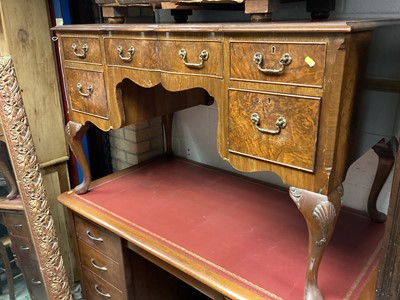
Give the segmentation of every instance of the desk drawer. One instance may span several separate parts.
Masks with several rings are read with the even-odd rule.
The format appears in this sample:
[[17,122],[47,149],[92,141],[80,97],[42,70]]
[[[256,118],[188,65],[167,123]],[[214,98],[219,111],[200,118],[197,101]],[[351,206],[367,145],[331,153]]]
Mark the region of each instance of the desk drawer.
[[222,77],[223,62],[222,59],[222,43],[218,42],[206,41],[161,41],[159,45],[160,61],[162,70],[171,72],[206,75]]
[[86,296],[85,300],[100,299],[126,300],[128,300],[127,296],[121,291],[92,272],[86,268],[82,266],[82,285],[84,292]]
[[117,262],[121,263],[123,259],[121,251],[122,247],[120,237],[97,225],[76,215],[74,217],[76,234],[78,241],[80,240],[91,246],[93,248]]
[[18,213],[4,212],[3,214],[6,224],[5,224],[10,235],[23,237],[30,238],[30,233],[28,225],[24,213]]
[[229,131],[228,140],[230,152],[262,160],[268,161],[313,172],[316,153],[320,99],[316,97],[304,97],[271,93],[262,93],[234,90],[229,90]]
[[29,258],[23,257],[17,257],[17,260],[20,265],[23,266],[22,270],[24,277],[25,281],[30,292],[30,296],[34,299],[40,300],[43,299],[47,299],[47,295],[40,270],[39,265],[37,259],[33,260]]
[[109,115],[107,100],[104,81],[103,73],[99,71],[93,71],[69,68],[65,68],[66,87],[68,92],[71,110],[92,115],[106,119],[108,119]]
[[85,63],[102,64],[101,57],[100,42],[98,38],[78,37],[62,37],[61,40],[63,55],[63,59],[66,61],[72,61]]
[[322,87],[325,67],[326,45],[318,43],[291,43],[263,42],[230,42],[230,73],[231,79],[236,79],[267,82],[309,86]]
[[37,260],[36,252],[35,251],[34,246],[31,239],[23,237],[13,236],[11,239],[12,245],[11,245],[13,253],[19,257],[21,258],[25,258],[33,260]]
[[123,288],[123,280],[121,279],[124,274],[120,271],[124,268],[123,264],[120,265],[119,263],[104,255],[80,240],[78,240],[78,244],[80,256],[81,264],[91,271],[99,276],[116,287],[122,290]]
[[129,67],[141,69],[147,69],[154,70],[158,69],[156,49],[155,42],[151,40],[120,39],[114,38],[110,39],[104,39],[107,65]]

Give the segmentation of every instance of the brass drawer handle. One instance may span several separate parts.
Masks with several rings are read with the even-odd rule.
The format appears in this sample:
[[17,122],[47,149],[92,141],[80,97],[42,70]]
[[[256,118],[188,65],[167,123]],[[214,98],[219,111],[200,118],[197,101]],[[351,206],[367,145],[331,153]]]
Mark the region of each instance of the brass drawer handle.
[[275,125],[276,129],[267,129],[261,128],[259,127],[260,119],[259,115],[257,113],[253,113],[250,117],[251,122],[254,123],[257,129],[258,130],[263,133],[274,135],[278,134],[282,131],[280,130],[285,128],[287,124],[286,119],[282,116],[278,117],[278,118],[275,123]]
[[103,238],[99,237],[96,237],[92,236],[89,230],[87,230],[86,233],[89,239],[99,242],[103,242]]
[[42,284],[43,283],[39,280],[33,279],[31,279],[31,282],[36,285]]
[[26,246],[20,246],[19,249],[25,251],[30,250],[30,247]]
[[108,271],[107,267],[103,266],[100,266],[96,264],[93,258],[91,258],[91,263],[93,266],[94,267],[97,269],[104,271]]
[[126,62],[131,62],[134,54],[135,54],[135,48],[132,46],[127,50],[128,54],[126,57],[122,56],[123,50],[122,46],[118,46],[117,48],[118,54],[121,60],[122,60]]
[[258,52],[254,54],[253,59],[253,60],[257,66],[259,71],[266,74],[280,74],[284,70],[285,66],[288,66],[292,61],[292,60],[291,56],[287,53],[283,54],[279,61],[280,67],[277,69],[271,69],[265,68],[267,69],[262,68],[261,65],[263,61],[263,57],[261,53],[259,52]]
[[81,83],[78,83],[77,86],[78,91],[80,95],[87,98],[90,97],[93,93],[94,87],[91,85],[88,86],[87,89],[88,92],[86,93],[82,92],[83,87]]
[[95,288],[96,292],[102,296],[107,298],[111,298],[111,295],[109,293],[105,293],[101,292],[98,288],[98,286],[99,285],[95,284]]
[[22,228],[23,225],[21,224],[13,224],[12,226],[15,228]]
[[73,52],[76,57],[82,58],[86,58],[86,54],[89,48],[87,44],[83,44],[81,48],[82,52],[81,53],[77,53],[77,48],[78,48],[76,44],[74,43],[70,46],[72,46]]
[[201,63],[189,63],[186,61],[186,57],[187,53],[185,49],[180,49],[179,52],[179,56],[183,61],[184,64],[189,68],[197,69],[201,69],[204,65],[204,62],[208,60],[209,54],[207,50],[202,50],[202,51],[199,56],[200,62]]

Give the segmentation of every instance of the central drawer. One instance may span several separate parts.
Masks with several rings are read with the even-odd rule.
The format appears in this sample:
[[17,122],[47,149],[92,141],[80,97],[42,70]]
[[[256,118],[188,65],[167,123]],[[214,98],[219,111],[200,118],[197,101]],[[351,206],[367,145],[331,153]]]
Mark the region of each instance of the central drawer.
[[320,98],[272,93],[267,93],[236,90],[229,90],[229,103],[228,146],[230,152],[249,157],[292,167],[312,172],[314,169],[316,153],[320,104]]
[[155,42],[154,40],[134,39],[108,38],[105,38],[104,41],[106,56],[107,66],[118,66],[135,68],[139,69],[143,69],[154,70],[158,69],[158,63]]
[[184,41],[176,40],[166,41],[164,40],[159,42],[159,60],[161,64],[161,69],[168,72],[183,73],[195,75],[197,74],[202,76],[207,75],[215,77],[222,77],[223,70],[222,53],[222,43],[215,41]]

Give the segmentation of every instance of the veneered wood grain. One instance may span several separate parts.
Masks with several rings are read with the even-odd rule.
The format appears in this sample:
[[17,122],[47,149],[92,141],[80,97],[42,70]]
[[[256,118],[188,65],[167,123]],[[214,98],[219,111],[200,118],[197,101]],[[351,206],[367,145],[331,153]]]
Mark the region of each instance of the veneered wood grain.
[[[268,38],[261,42],[253,42],[249,41],[243,42],[236,42],[232,41],[230,44],[230,56],[231,60],[230,65],[231,71],[230,75],[231,79],[277,83],[281,83],[287,85],[291,84],[304,86],[321,87],[323,83],[325,66],[326,46],[324,43],[292,42],[268,41]],[[284,67],[282,72],[278,74],[270,74],[261,72],[252,58],[257,52],[262,54],[263,60],[260,66],[265,69],[280,69],[279,61],[284,54],[289,54],[292,60],[290,64]]]
[[[106,59],[107,66],[116,66],[133,68],[142,69],[155,70],[159,69],[159,60],[157,59],[156,46],[155,41],[150,39],[144,39],[114,38],[104,38],[104,43]],[[122,60],[119,56],[118,47],[122,47],[123,51],[121,55],[124,57],[129,58],[128,50],[133,46],[134,52],[130,61],[126,61]]]
[[[108,102],[106,96],[104,77],[102,72],[88,70],[65,68],[65,72],[66,88],[68,93],[70,106],[69,109],[86,114],[89,114],[98,117],[108,119],[109,115]],[[90,87],[93,87],[93,92],[89,91]],[[81,95],[80,92],[88,95],[86,96]],[[81,85],[81,90],[78,89],[78,85]]]
[[[228,142],[229,146],[229,150],[242,155],[309,171],[314,171],[314,164],[316,152],[319,118],[320,99],[300,97],[293,95],[273,94],[244,91],[230,90],[229,95],[229,138]],[[256,112],[260,118],[260,123],[258,126],[264,129],[276,131],[276,121],[279,117],[283,117],[286,121],[287,125],[276,134],[265,133],[258,130],[251,120],[251,115]]]

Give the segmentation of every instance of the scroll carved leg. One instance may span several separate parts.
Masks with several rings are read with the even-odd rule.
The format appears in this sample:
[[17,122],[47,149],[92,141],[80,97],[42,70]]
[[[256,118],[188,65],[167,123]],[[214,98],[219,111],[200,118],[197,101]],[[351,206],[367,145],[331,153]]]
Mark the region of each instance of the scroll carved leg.
[[383,213],[377,210],[377,205],[376,207],[378,197],[381,190],[391,170],[394,163],[394,157],[393,153],[389,144],[390,142],[395,143],[395,141],[390,141],[386,144],[384,138],[375,145],[372,148],[377,155],[379,159],[378,166],[374,180],[371,189],[368,200],[368,212],[370,217],[372,221],[379,223],[384,223],[386,220],[386,214]]
[[341,205],[342,186],[328,196],[323,195],[292,187],[289,191],[291,197],[306,220],[309,236],[308,259],[304,295],[304,299],[311,300],[323,299],[323,296],[318,286],[317,280],[320,263],[326,247],[330,240],[333,232]]
[[86,123],[85,125],[80,124],[75,122],[69,121],[65,128],[66,138],[67,141],[82,169],[83,175],[84,177],[83,182],[74,188],[75,193],[79,194],[83,194],[87,192],[89,188],[91,181],[91,174],[88,162],[83,149],[82,142],[83,137],[86,133],[90,126],[90,123]]

